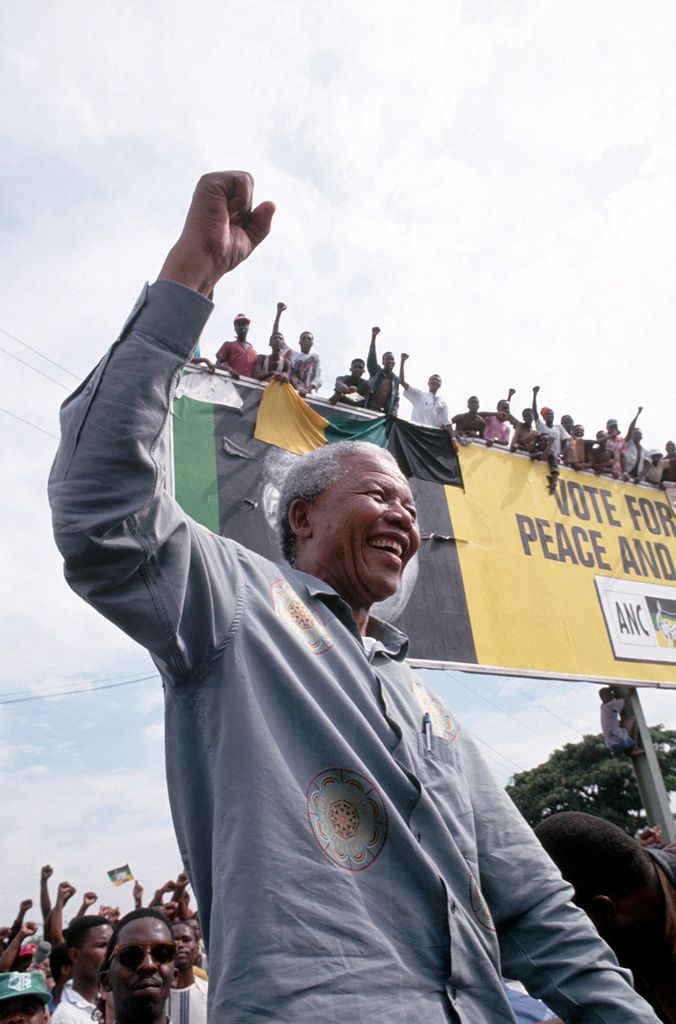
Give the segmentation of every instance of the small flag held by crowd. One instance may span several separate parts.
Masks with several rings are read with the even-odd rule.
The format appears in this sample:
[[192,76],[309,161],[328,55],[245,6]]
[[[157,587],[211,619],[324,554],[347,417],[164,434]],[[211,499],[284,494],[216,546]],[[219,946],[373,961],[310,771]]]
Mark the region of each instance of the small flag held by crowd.
[[128,864],[123,865],[123,866],[112,869],[107,872],[110,882],[116,887],[133,880],[134,877]]

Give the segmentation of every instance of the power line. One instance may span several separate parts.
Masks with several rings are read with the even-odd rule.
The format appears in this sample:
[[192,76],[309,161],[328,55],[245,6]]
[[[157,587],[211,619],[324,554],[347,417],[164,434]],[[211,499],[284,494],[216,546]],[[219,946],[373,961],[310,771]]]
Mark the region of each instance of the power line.
[[[539,733],[539,731],[505,709],[500,705],[483,694],[469,686],[464,680],[455,676],[454,678],[464,686],[468,690],[523,726],[533,732]],[[530,699],[547,713],[565,725],[575,734],[584,738],[584,734],[576,727],[551,710],[538,698],[529,693]]]
[[[115,675],[93,679],[85,681],[86,689],[95,688],[98,684],[111,683],[135,682],[145,677],[139,677],[136,673],[132,673],[124,676]],[[26,692],[25,687],[17,690],[0,692],[0,701],[6,698],[17,696],[23,696]],[[42,695],[51,696],[51,689],[55,686],[62,686],[63,683],[49,685],[43,689],[35,692]]]
[[462,726],[463,730],[473,737],[478,742],[494,753],[499,758],[504,762],[514,767],[520,772],[527,770],[518,764],[489,744],[475,733],[465,726]]
[[131,685],[136,683],[158,678],[158,674],[154,674],[125,681],[106,684],[99,686],[89,686],[45,694],[36,694],[24,697],[13,698],[4,700],[0,700],[0,705],[15,704],[32,701],[49,699],[59,697],[83,693],[87,693],[118,688]]
[[579,736],[584,738],[585,734],[565,720],[559,715],[551,710],[544,704],[535,697],[536,702],[541,706],[543,710],[565,725]]
[[53,383],[67,391],[70,390],[68,386],[57,380],[26,361],[17,356],[8,350],[0,346],[0,351],[47,379]]
[[79,381],[80,377],[69,370],[61,364],[47,356],[39,350],[31,346],[6,330],[0,328],[0,332],[14,341],[38,355],[46,361],[65,372],[70,376]]
[[464,680],[457,678],[456,681],[460,682],[464,687],[476,696],[493,706],[499,711],[519,724],[535,733],[539,731],[521,719],[505,709],[500,705],[483,694],[469,686]]
[[4,413],[20,422],[30,426],[37,430],[58,441],[61,439],[58,436],[35,424],[0,406],[0,412],[4,412]]

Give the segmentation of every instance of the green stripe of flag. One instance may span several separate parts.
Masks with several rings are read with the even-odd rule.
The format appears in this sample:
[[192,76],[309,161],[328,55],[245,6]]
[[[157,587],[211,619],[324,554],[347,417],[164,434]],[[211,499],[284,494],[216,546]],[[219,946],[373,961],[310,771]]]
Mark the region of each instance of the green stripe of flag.
[[183,397],[173,400],[173,431],[175,498],[184,511],[199,523],[216,533],[220,533],[220,516],[218,492],[216,452],[214,433],[214,408],[212,404]]

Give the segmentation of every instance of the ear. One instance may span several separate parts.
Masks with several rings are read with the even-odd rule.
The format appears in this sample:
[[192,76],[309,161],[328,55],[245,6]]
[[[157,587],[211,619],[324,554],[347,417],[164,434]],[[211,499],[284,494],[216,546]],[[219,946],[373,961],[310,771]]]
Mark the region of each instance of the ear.
[[586,909],[590,917],[597,926],[599,931],[601,928],[615,925],[617,918],[617,909],[613,901],[610,897],[603,895],[594,896]]
[[107,992],[113,991],[110,982],[109,973],[108,969],[100,972],[99,977],[100,985],[101,989]]
[[289,524],[295,536],[300,539],[306,539],[312,536],[312,527],[310,521],[310,510],[313,504],[297,497],[291,504],[288,513]]
[[71,962],[71,968],[75,964],[80,962],[79,950],[75,947],[69,947],[67,950],[68,956]]

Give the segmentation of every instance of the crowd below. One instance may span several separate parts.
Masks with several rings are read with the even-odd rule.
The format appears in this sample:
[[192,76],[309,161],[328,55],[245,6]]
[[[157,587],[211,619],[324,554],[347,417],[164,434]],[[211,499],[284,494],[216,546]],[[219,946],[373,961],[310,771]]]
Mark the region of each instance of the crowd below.
[[[0,926],[0,1024],[47,1024],[50,1018],[59,1024],[207,1024],[208,965],[197,911],[192,908],[187,875],[183,874],[159,887],[144,907],[144,890],[138,880],[133,885],[134,910],[121,917],[120,907],[98,904],[97,894],[86,890],[75,913],[65,925],[65,908],[77,891],[68,881],[59,882],[53,903],[48,886],[54,870],[47,864],[40,870],[39,889],[40,924],[28,919],[34,901],[22,899],[13,923]],[[636,986],[664,1023],[676,1024],[676,844],[664,845],[660,826],[639,830],[635,839],[604,819],[577,812],[560,812],[545,819],[534,831],[575,892],[574,898],[624,966],[631,968]],[[558,1021],[544,1004],[504,981],[517,1022]]]
[[[664,450],[645,446],[641,429],[636,426],[642,407],[623,431],[614,417],[592,437],[586,437],[585,427],[569,414],[562,415],[557,423],[553,408],[542,405],[538,409],[540,386],[533,387],[531,404],[522,410],[520,419],[513,415],[510,405],[514,389],[496,403],[495,409],[482,410],[478,396],[469,396],[466,410],[450,415],[448,405],[440,393],[442,378],[435,372],[428,378],[426,390],[412,386],[406,378],[407,353],[401,353],[397,374],[395,353],[386,350],[379,362],[375,343],[381,329],[373,326],[367,359],[353,358],[348,373],[337,377],[328,400],[330,404],[364,408],[386,415],[397,416],[401,394],[411,403],[410,422],[446,430],[454,447],[475,443],[501,446],[547,464],[550,490],[555,490],[561,465],[636,483],[664,486],[676,482],[676,444],[667,440]],[[300,333],[297,352],[288,347],[280,330],[281,317],[287,306],[279,301],[269,342],[270,353],[260,356],[248,339],[250,318],[240,313],[234,319],[235,339],[220,346],[214,361],[199,356],[192,361],[206,366],[209,371],[222,370],[236,380],[243,376],[262,382],[277,380],[291,385],[303,399],[318,394],[322,384],[320,356],[314,351],[314,335],[307,330]]]
[[[206,1024],[208,983],[205,954],[197,912],[191,908],[188,878],[184,873],[157,889],[147,905],[143,905],[144,888],[136,880],[133,889],[134,910],[122,917],[119,907],[101,904],[96,911],[97,893],[85,891],[78,909],[65,926],[64,909],[77,891],[68,881],[59,882],[53,903],[48,885],[54,871],[49,864],[41,868],[39,886],[42,923],[27,919],[33,905],[32,899],[22,899],[13,924],[0,926],[0,1022],[25,1021],[11,1005],[13,999],[32,998],[36,1005],[37,1020],[49,1020],[48,1013],[55,1024],[123,1024],[167,1017],[177,1024]],[[132,991],[128,1007],[124,983],[125,978]]]

